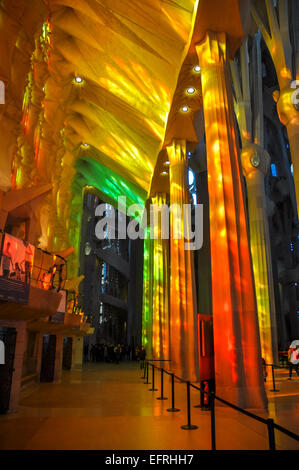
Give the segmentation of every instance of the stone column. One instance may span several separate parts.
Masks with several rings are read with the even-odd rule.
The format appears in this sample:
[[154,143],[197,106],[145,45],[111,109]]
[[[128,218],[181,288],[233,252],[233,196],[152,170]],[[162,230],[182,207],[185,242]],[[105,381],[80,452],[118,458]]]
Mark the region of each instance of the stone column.
[[[187,166],[186,143],[184,140],[174,140],[171,145],[167,147],[170,164],[170,206],[177,205],[179,211],[174,211],[170,215],[170,311],[171,365],[177,375],[185,379],[192,381],[199,381],[198,358],[198,325],[194,263],[193,252],[185,249],[185,245],[186,241],[189,237],[189,233],[184,233],[183,206],[189,203],[187,179]],[[177,238],[174,237],[174,230],[175,230]]]
[[207,32],[204,40],[196,46],[202,77],[202,87],[206,137],[208,180],[210,204],[210,225],[213,315],[214,337],[216,394],[244,408],[264,408],[267,402],[262,373],[260,344],[256,301],[253,274],[245,209],[245,199],[241,165],[234,118],[232,94],[227,57],[226,34]]
[[241,156],[244,173],[246,177],[248,200],[248,205],[250,229],[250,241],[257,301],[258,315],[262,357],[264,358],[267,364],[277,363],[278,359],[277,331],[276,322],[274,292],[271,252],[265,189],[264,182],[264,178],[269,169],[271,159],[268,153],[261,147],[257,145],[248,143],[242,150]]
[[[152,343],[152,354],[154,359],[169,359],[170,355],[170,348],[169,299],[169,240],[162,238],[161,226],[160,223],[155,228],[156,232],[153,242],[153,310],[152,314],[153,318]],[[152,199],[152,203],[157,209],[162,207],[167,208],[166,203],[166,194],[156,194]]]
[[142,343],[145,347],[147,358],[150,359],[152,358],[152,346],[153,324],[153,241],[150,237],[150,229],[148,226],[145,231],[144,248],[143,276],[143,292],[142,315]]

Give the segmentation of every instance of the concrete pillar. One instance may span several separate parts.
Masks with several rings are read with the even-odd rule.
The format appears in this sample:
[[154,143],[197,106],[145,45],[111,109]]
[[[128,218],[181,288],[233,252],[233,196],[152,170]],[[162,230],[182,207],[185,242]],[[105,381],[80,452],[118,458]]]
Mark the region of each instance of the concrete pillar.
[[277,363],[278,359],[277,329],[276,322],[275,304],[271,252],[265,189],[264,178],[268,171],[271,159],[268,153],[261,147],[257,145],[248,143],[242,150],[241,156],[244,173],[246,177],[250,231],[250,241],[253,264],[255,286],[257,301],[258,315],[262,357],[264,358],[267,364]]
[[[155,232],[151,235],[155,237],[153,241],[153,277],[152,281],[153,295],[153,307],[152,354],[154,359],[169,359],[170,355],[170,332],[169,309],[169,239],[163,239],[161,220],[155,222]],[[157,215],[161,209],[168,207],[165,192],[152,197],[152,204]],[[167,223],[168,221],[168,209],[167,211]],[[162,215],[162,220],[164,220]]]
[[227,54],[226,34],[207,32],[204,40],[195,46],[201,68],[203,101],[206,137],[208,180],[210,204],[210,225],[213,315],[215,358],[215,370],[216,394],[244,408],[265,408],[267,402],[262,373],[260,344],[256,301],[247,223],[245,211],[245,202],[243,181],[234,116],[233,104]]
[[145,231],[144,248],[143,273],[143,292],[142,315],[142,343],[145,347],[147,358],[150,359],[152,358],[152,348],[153,326],[153,290],[152,286],[153,282],[153,256],[154,240],[150,236],[150,229],[148,226]]
[[187,165],[186,142],[182,140],[175,140],[167,149],[170,165],[169,173],[170,179],[170,205],[177,205],[180,213],[171,213],[170,218],[170,285],[170,309],[171,365],[178,376],[193,381],[199,381],[198,358],[198,325],[193,251],[187,250],[185,244],[190,235],[188,231],[184,231],[183,210],[184,205],[189,203],[187,179]]

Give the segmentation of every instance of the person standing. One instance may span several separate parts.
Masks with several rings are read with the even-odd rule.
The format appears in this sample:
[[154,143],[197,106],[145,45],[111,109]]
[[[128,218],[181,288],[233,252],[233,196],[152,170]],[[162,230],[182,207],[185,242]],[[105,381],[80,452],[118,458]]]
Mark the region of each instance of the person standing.
[[299,340],[294,340],[291,344],[289,348],[288,355],[288,361],[289,375],[288,380],[292,380],[292,374],[293,368],[296,372],[298,376],[299,374]]
[[115,357],[116,364],[119,364],[121,356],[121,348],[119,343],[114,349]]

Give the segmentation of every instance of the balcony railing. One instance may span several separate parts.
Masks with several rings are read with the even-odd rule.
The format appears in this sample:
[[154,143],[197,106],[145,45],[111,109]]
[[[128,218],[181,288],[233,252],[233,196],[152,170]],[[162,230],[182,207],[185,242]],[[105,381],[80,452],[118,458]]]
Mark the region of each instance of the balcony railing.
[[58,291],[64,288],[67,275],[67,264],[64,258],[56,254],[50,253],[39,248],[35,247],[27,242],[7,233],[0,231],[0,277],[8,282],[15,283],[17,288],[18,284],[24,284],[41,289],[48,290],[54,289]]

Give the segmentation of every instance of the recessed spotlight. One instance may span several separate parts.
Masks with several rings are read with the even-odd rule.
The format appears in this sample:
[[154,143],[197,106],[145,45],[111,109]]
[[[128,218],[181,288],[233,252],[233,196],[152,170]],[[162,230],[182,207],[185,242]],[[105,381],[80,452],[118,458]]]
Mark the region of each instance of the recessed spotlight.
[[187,90],[188,95],[189,94],[193,94],[195,92],[195,88],[191,87],[190,86]]
[[76,76],[74,79],[75,83],[79,84],[83,83],[83,78],[79,76]]
[[167,175],[168,174],[167,171],[163,171],[162,170],[161,175]]
[[189,108],[188,106],[184,106],[180,109],[184,112],[186,112],[190,109]]
[[88,148],[89,148],[89,144],[85,143],[80,144],[83,146],[81,147]]
[[165,165],[169,165],[170,164],[170,160],[169,162],[168,160],[164,162]]
[[197,65],[194,67],[194,71],[198,73],[199,71],[200,73],[201,67],[198,65]]

